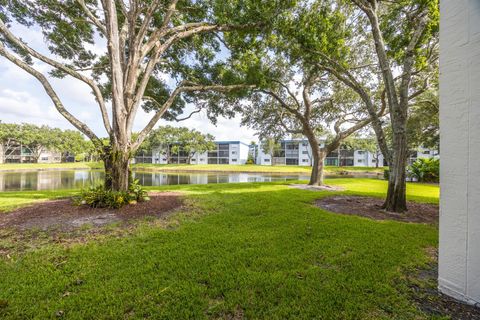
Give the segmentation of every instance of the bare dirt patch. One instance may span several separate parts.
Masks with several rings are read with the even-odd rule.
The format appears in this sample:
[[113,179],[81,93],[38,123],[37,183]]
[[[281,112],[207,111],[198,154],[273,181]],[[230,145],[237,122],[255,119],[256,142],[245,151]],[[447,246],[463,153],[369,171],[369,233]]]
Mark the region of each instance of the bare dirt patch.
[[26,207],[18,209],[7,214],[0,215],[0,229],[12,229],[27,230],[31,229],[40,230],[48,230],[69,231],[86,226],[99,227],[118,222],[121,223],[145,217],[155,217],[159,218],[167,216],[172,210],[180,207],[182,203],[179,193],[150,193],[151,200],[128,205],[118,209],[98,208],[94,209],[87,206],[74,206],[71,199],[65,199],[48,201],[39,203]]
[[383,203],[383,199],[369,197],[349,196],[333,196],[320,199],[316,201],[316,205],[321,208],[331,212],[361,216],[377,220],[393,220],[405,222],[438,224],[438,216],[439,209],[437,205],[412,202],[408,202],[408,211],[404,213],[400,213],[387,212],[381,209]]
[[290,184],[289,187],[303,190],[316,191],[344,191],[344,188],[336,186],[329,186],[327,185],[317,186],[302,184]]

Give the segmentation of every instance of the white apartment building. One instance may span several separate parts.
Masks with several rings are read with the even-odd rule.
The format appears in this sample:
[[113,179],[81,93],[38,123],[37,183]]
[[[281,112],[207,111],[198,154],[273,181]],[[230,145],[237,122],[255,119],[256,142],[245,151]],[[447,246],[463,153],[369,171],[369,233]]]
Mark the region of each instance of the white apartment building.
[[258,149],[258,153],[256,163],[260,165],[296,165],[311,166],[313,162],[312,151],[310,145],[306,139],[294,139],[290,140],[282,140],[279,142],[280,146],[279,150],[275,150],[273,157],[269,154],[264,151],[261,143]]
[[[261,145],[258,149],[257,164],[264,165],[296,165],[311,166],[313,163],[312,150],[307,139],[292,139],[290,140],[282,140],[279,142],[280,146],[274,153],[273,157],[264,151]],[[344,166],[367,167],[382,167],[386,166],[383,155],[379,152],[372,152],[365,150],[340,149],[328,154],[325,160],[325,165],[330,166]],[[410,164],[414,162],[419,158],[439,158],[438,151],[421,147],[416,150],[412,150],[408,163]],[[324,148],[325,140],[323,139],[319,146]]]
[[171,164],[245,164],[248,158],[249,149],[249,145],[240,141],[215,141],[215,149],[210,151],[201,153],[195,152],[193,156],[182,150],[174,154],[169,155],[169,148],[173,146],[154,148],[151,154],[138,153],[133,162],[138,163]]
[[413,151],[412,150],[411,155],[409,161],[410,164],[414,162],[418,159],[438,159],[439,155],[438,150],[434,150],[425,148],[424,147],[420,147]]
[[0,163],[35,163],[33,162],[42,163],[60,163],[62,160],[62,153],[52,150],[45,150],[41,152],[37,160],[28,146],[23,145],[20,143],[15,143],[7,147],[0,143]]

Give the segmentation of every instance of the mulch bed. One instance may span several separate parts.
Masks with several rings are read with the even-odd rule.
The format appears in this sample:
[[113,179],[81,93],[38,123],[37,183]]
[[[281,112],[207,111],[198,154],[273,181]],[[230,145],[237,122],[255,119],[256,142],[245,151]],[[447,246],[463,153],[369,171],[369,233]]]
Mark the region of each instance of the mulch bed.
[[91,226],[98,227],[117,222],[124,222],[145,217],[155,217],[159,218],[168,216],[173,209],[179,208],[182,204],[179,193],[152,193],[149,195],[152,200],[128,205],[119,209],[97,208],[91,208],[87,206],[74,206],[71,199],[65,199],[42,202],[4,214],[0,215],[0,229],[4,229],[13,228],[23,230],[48,230],[53,229],[63,231],[67,231],[79,228],[86,225]]
[[333,196],[320,199],[316,201],[316,205],[321,208],[336,213],[347,214],[361,216],[377,220],[393,220],[405,222],[438,224],[439,210],[437,205],[412,202],[407,203],[408,211],[400,214],[397,213],[387,212],[380,207],[383,205],[384,200],[379,198],[352,196]]

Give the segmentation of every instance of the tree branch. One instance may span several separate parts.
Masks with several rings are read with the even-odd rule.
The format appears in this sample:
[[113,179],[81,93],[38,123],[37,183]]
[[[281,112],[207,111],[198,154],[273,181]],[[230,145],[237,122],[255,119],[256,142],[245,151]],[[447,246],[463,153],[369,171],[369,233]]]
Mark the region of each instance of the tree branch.
[[296,109],[289,106],[282,98],[272,91],[263,89],[259,89],[258,91],[268,95],[272,97],[278,102],[279,102],[282,107],[298,117],[302,119],[304,118],[302,114]]
[[160,53],[158,49],[151,60],[150,59],[144,72],[141,80],[137,88],[135,95],[133,99],[132,106],[130,107],[129,114],[127,120],[127,130],[131,130],[133,127],[134,119],[137,111],[140,105],[142,98],[144,94],[150,78],[154,70],[158,60]]
[[[124,89],[123,83],[124,77],[122,66],[122,58],[123,52],[121,52],[117,13],[117,9],[114,0],[102,0],[103,4],[107,31],[107,44],[110,57],[112,89],[112,103],[113,125],[117,134],[115,138],[118,142],[120,140],[128,139],[129,133],[126,129],[126,121],[127,112],[125,104]],[[122,145],[126,145],[126,141],[122,141]]]
[[197,109],[193,111],[187,116],[182,118],[176,118],[174,119],[177,123],[178,122],[184,121],[190,119],[193,115],[198,113],[201,112],[202,109]]
[[89,9],[86,5],[85,1],[83,0],[76,0],[79,5],[80,5],[82,9],[94,25],[98,27],[102,34],[107,35],[106,27],[105,26]]
[[294,99],[296,106],[297,104],[297,109],[300,109],[301,107],[301,105],[297,98],[291,91],[289,87],[282,82],[278,80],[274,79],[271,79],[271,81],[276,83],[278,84],[285,89],[289,96]]
[[403,68],[403,72],[402,79],[400,87],[400,104],[407,106],[409,98],[408,93],[412,76],[412,70],[414,62],[414,51],[417,47],[420,40],[425,30],[427,22],[426,18],[422,16],[409,43],[405,52],[405,58]]
[[102,116],[104,126],[108,134],[111,134],[112,130],[104,99],[100,89],[93,80],[74,70],[61,63],[47,57],[33,49],[12,34],[0,18],[0,33],[4,34],[5,37],[17,46],[25,51],[34,57],[47,64],[62,71],[79,80],[87,84],[92,90],[94,94],[100,109]]
[[178,0],[172,0],[165,15],[162,25],[160,29],[161,30],[165,30],[168,25],[170,22],[172,16],[176,9],[176,5],[178,2]]
[[3,44],[0,41],[0,54],[13,63],[33,76],[40,82],[51,99],[59,113],[73,125],[79,130],[89,137],[92,142],[98,147],[102,146],[102,142],[88,126],[79,120],[66,110],[58,96],[50,84],[45,76],[23,61],[7,51]]
[[[197,23],[189,23],[179,26],[163,30],[159,29],[152,33],[150,39],[143,46],[141,50],[141,58],[145,57],[155,46],[160,46],[162,49],[162,53],[169,48],[172,44],[181,39],[189,37],[195,34],[217,31],[229,31],[247,29],[257,26],[256,24],[234,25],[226,25],[210,24],[203,22]],[[169,35],[173,34],[162,43],[160,43],[160,38]]]
[[[227,86],[219,85],[196,85],[193,83],[186,81],[184,81],[172,92],[167,100],[163,104],[144,128],[139,134],[136,140],[132,145],[130,149],[134,151],[138,148],[155,125],[168,109],[174,102],[176,97],[183,92],[207,91],[228,92],[241,89],[251,89],[255,88],[255,85],[231,85]],[[147,97],[150,101],[153,98]],[[158,106],[160,104],[157,102]]]

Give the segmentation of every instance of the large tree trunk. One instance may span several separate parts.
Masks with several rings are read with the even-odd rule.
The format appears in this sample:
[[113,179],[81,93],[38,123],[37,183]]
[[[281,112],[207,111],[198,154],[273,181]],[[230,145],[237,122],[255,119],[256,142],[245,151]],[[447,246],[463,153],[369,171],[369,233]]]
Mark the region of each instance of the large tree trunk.
[[383,208],[387,211],[401,213],[407,211],[406,192],[406,167],[408,154],[408,150],[406,138],[406,133],[401,132],[393,135],[394,144],[392,161],[389,166],[390,170],[389,176],[387,196]]
[[312,149],[313,163],[311,175],[309,185],[319,186],[323,185],[324,171],[324,160],[326,156],[325,151],[321,149],[319,143],[316,138],[312,130],[305,128],[305,134],[307,138]]
[[313,154],[313,163],[311,175],[309,183],[309,185],[321,186],[324,182],[324,160],[326,156],[325,152],[321,151],[318,147],[318,149],[316,152],[312,152]]
[[130,176],[131,176],[130,167],[130,159],[129,154],[118,150],[112,151],[106,150],[103,158],[105,170],[105,189],[109,190],[118,191],[128,191],[129,186],[131,181]]

